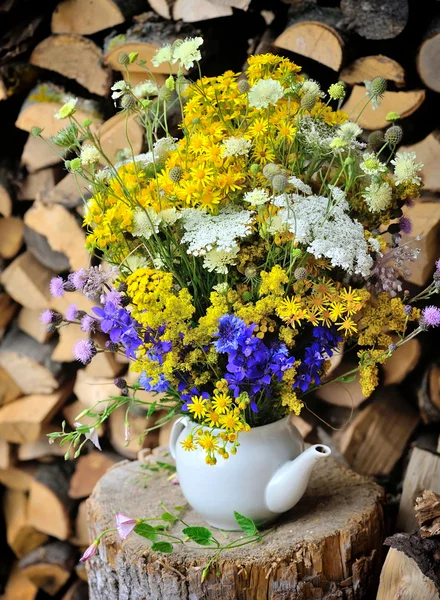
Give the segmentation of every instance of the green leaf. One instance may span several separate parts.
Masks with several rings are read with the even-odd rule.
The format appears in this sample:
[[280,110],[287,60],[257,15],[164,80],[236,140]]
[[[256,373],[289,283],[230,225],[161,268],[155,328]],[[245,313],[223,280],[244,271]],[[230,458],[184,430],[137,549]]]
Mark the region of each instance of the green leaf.
[[161,519],[168,522],[173,522],[177,521],[177,517],[176,517],[172,514],[168,512],[166,512],[161,515]]
[[146,523],[139,523],[134,529],[135,533],[136,533],[141,536],[154,542],[157,538],[157,534],[155,528],[150,525]]
[[255,536],[258,532],[256,525],[252,519],[246,517],[235,511],[234,510],[234,515],[237,522],[240,527],[245,534],[249,537]]
[[149,408],[147,413],[147,417],[151,417],[154,412],[155,412],[156,408],[156,402],[153,402]]
[[210,530],[204,527],[192,526],[194,527],[188,527],[182,530],[182,533],[196,543],[203,546],[210,546],[213,542],[212,538],[212,534]]
[[176,469],[175,465],[166,462],[160,461],[156,461],[156,464],[160,467],[167,470],[172,472],[176,471]]
[[154,551],[165,553],[172,553],[173,551],[173,547],[171,543],[163,541],[159,542],[156,542],[152,544],[151,549]]
[[337,379],[337,381],[344,383],[348,383],[353,382],[356,378],[356,374],[351,374],[353,375],[342,376]]

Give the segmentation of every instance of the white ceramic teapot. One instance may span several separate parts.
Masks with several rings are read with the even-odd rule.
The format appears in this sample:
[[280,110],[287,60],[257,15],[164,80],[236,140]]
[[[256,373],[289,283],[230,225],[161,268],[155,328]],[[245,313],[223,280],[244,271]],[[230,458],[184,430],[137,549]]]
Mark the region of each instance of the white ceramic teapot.
[[288,417],[268,425],[257,427],[239,434],[239,446],[236,454],[225,460],[219,457],[215,466],[206,465],[205,452],[201,449],[186,451],[180,444],[191,432],[194,427],[201,427],[184,415],[173,424],[170,440],[170,451],[176,462],[177,473],[183,494],[191,506],[212,526],[220,529],[237,530],[238,526],[234,516],[234,511],[252,519],[259,525],[275,519],[278,515],[292,508],[304,494],[313,468],[317,461],[331,454],[331,449],[323,445],[314,445],[305,450],[301,435]]

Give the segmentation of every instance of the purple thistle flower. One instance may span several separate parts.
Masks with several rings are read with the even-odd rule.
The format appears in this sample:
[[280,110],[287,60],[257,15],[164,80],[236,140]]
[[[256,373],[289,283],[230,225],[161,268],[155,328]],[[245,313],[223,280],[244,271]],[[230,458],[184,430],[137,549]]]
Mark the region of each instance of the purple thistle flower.
[[92,340],[88,339],[84,340],[80,340],[76,342],[73,348],[73,353],[76,360],[86,365],[90,362],[95,355],[97,351],[95,346]]
[[64,296],[64,282],[62,278],[63,277],[58,276],[51,279],[49,288],[50,290],[51,295],[56,298],[60,298]]
[[96,539],[86,550],[80,559],[80,562],[84,562],[96,554],[99,542]]
[[412,223],[411,219],[405,216],[402,216],[399,220],[400,231],[405,234],[408,235],[411,233],[412,229]]
[[135,528],[138,523],[138,520],[125,515],[121,513],[117,513],[115,518],[116,522],[116,529],[121,540],[125,540],[132,532]]
[[87,333],[93,333],[98,329],[99,321],[95,318],[87,314],[82,317],[80,325],[81,330]]
[[52,323],[53,321],[54,314],[53,311],[52,311],[48,309],[48,310],[43,311],[40,316],[40,322],[47,325]]
[[404,313],[409,316],[410,315],[412,314],[412,310],[413,310],[411,305],[405,305],[404,308]]
[[78,310],[76,305],[72,304],[66,310],[65,317],[66,315],[66,320],[71,321],[75,321],[77,318],[78,314]]
[[436,327],[440,326],[440,308],[432,305],[431,306],[425,307],[422,311],[421,315],[420,324],[423,328]]
[[121,302],[122,294],[116,291],[117,290],[112,290],[105,295],[105,302],[110,302],[116,306],[120,306]]
[[415,205],[415,201],[411,198],[407,198],[405,201],[405,204],[406,206],[411,208],[412,207]]
[[82,290],[87,280],[87,273],[86,269],[82,268],[70,274],[68,278],[69,280],[74,286],[77,290]]

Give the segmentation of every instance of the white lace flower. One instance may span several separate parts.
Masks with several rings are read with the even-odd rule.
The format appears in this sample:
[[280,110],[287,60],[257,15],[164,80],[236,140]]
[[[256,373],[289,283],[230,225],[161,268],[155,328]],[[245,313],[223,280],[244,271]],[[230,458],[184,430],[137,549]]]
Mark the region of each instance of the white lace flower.
[[319,83],[312,79],[307,79],[309,80],[304,81],[302,85],[301,90],[304,94],[310,94],[315,96],[324,97],[325,93],[321,91]]
[[300,179],[294,176],[288,178],[288,183],[294,187],[299,191],[307,195],[312,195],[312,190],[310,186],[305,183]]
[[125,94],[130,90],[130,86],[127,82],[123,80],[118,80],[111,88],[112,92],[113,90],[112,96],[111,96],[113,100],[115,100],[119,98]]
[[212,249],[223,250],[229,253],[237,244],[237,240],[244,238],[251,233],[251,224],[253,217],[253,211],[244,210],[240,211],[235,210],[231,207],[227,207],[217,215],[211,215],[195,209],[186,209],[182,212],[184,232],[182,239],[182,243],[188,245],[187,254],[204,255]]
[[371,175],[377,175],[380,173],[384,173],[388,171],[387,166],[383,163],[380,162],[380,161],[374,153],[365,153],[363,156],[363,160],[359,166],[366,174]]
[[276,198],[275,203],[281,207],[279,215],[299,243],[307,244],[307,250],[317,258],[324,257],[328,258],[334,267],[340,267],[350,274],[358,274],[365,277],[369,275],[373,264],[364,235],[364,228],[357,220],[351,219],[347,213],[350,207],[345,199],[340,200],[338,204],[333,205],[329,212],[329,199],[322,196],[311,196],[306,198],[297,194],[285,194]]
[[346,141],[350,141],[356,138],[361,134],[363,130],[358,124],[347,121],[345,123],[341,124],[336,133],[339,136]]
[[[279,232],[288,230],[288,225],[283,217],[282,211],[279,213],[270,217],[269,222],[268,220],[267,230],[270,234],[274,235]],[[277,197],[280,198],[280,196]]]
[[80,156],[81,164],[84,166],[95,164],[100,160],[101,156],[99,150],[95,147],[91,145],[86,145],[82,147]]
[[252,141],[244,138],[231,137],[226,139],[222,143],[222,153],[224,157],[241,156],[247,156],[252,146]]
[[371,237],[367,240],[370,247],[373,251],[379,253],[380,251],[380,244],[378,240],[375,238]]
[[252,86],[248,93],[249,105],[258,109],[267,108],[270,104],[274,105],[283,97],[284,89],[278,81],[269,78],[267,79],[260,79],[256,84]]
[[258,206],[267,203],[270,199],[270,195],[265,189],[256,188],[251,191],[244,194],[243,200],[253,206]]
[[161,219],[157,213],[150,207],[143,209],[137,208],[133,214],[133,224],[132,235],[136,237],[142,237],[148,240],[154,233],[158,233]]
[[161,64],[165,62],[172,63],[172,50],[171,45],[168,44],[158,49],[151,61],[154,67],[158,67]]
[[170,209],[166,209],[159,211],[158,216],[162,219],[164,223],[168,225],[172,225],[178,220],[182,217],[181,213],[176,210],[176,208],[168,208]]
[[377,183],[373,182],[370,186],[366,188],[363,197],[370,212],[380,212],[386,210],[390,206],[392,199],[392,188],[387,182]]
[[402,183],[412,183],[416,185],[420,185],[421,179],[417,174],[424,166],[422,163],[415,163],[416,157],[415,152],[405,152],[401,153],[397,153],[395,157],[391,162],[394,166],[395,183],[398,185]]
[[181,67],[188,70],[194,66],[194,62],[201,60],[201,54],[199,48],[203,43],[203,38],[199,37],[192,38],[187,38],[184,40],[178,40],[173,44],[172,55],[172,63],[179,63]]
[[75,98],[69,98],[65,103],[54,116],[55,116],[56,119],[61,120],[73,115],[76,111],[76,105],[78,100]]
[[228,265],[234,264],[237,255],[239,250],[238,246],[237,246],[228,251],[215,249],[208,252],[204,257],[203,267],[210,271],[210,272],[214,271],[220,274],[228,274]]
[[151,95],[157,94],[158,90],[156,83],[150,80],[146,80],[140,83],[136,86],[135,86],[133,90],[133,94],[139,99],[146,98]]

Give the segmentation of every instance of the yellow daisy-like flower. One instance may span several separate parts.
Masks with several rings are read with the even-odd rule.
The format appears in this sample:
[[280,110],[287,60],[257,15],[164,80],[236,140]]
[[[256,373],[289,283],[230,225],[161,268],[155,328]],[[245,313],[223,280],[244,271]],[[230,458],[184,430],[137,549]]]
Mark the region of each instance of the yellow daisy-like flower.
[[228,409],[232,404],[232,400],[228,394],[223,392],[219,392],[216,390],[213,397],[212,405],[216,413],[221,414],[226,413]]
[[189,435],[181,442],[180,443],[184,450],[190,451],[196,449],[196,446],[194,442],[194,437],[191,435]]
[[357,324],[350,317],[346,317],[340,324],[338,328],[338,330],[343,331],[346,335],[350,335],[352,333],[356,333],[357,331]]
[[192,402],[188,403],[188,411],[195,417],[199,419],[205,417],[207,410],[206,406],[207,400],[200,396],[195,396],[192,398]]
[[198,441],[198,445],[203,448],[207,452],[214,452],[218,447],[218,437],[214,436],[208,430],[199,437]]
[[228,411],[220,417],[220,423],[222,427],[228,430],[236,431],[240,431],[242,429],[242,425],[238,416],[232,412]]
[[205,423],[211,427],[218,427],[220,422],[220,414],[213,410],[209,410],[205,416]]

